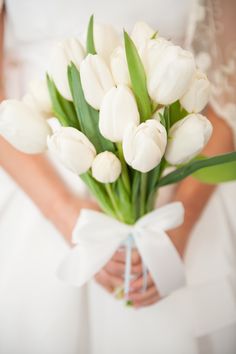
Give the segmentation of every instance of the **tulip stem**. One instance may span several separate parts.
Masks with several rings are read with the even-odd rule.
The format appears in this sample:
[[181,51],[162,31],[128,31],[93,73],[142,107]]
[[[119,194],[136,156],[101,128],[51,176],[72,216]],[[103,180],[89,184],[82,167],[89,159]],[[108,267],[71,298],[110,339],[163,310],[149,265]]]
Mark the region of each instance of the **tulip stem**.
[[124,220],[123,216],[118,205],[117,206],[117,202],[112,190],[111,185],[110,183],[106,183],[105,186],[107,192],[110,199],[115,212],[119,220],[123,222]]
[[140,196],[140,216],[143,216],[146,212],[146,201],[147,183],[147,173],[142,173],[141,176]]
[[131,191],[129,176],[127,166],[124,157],[123,153],[122,144],[117,142],[116,147],[117,145],[118,155],[121,163],[122,169],[121,177],[125,187],[129,195],[130,195]]

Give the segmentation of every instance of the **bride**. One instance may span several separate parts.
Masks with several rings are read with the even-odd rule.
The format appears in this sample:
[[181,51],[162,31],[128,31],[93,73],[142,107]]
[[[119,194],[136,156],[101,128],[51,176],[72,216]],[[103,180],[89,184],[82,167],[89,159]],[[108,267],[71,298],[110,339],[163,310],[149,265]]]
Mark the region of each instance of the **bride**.
[[[169,233],[170,238],[184,260],[187,274],[187,285],[162,300],[149,275],[147,291],[139,293],[142,282],[140,256],[134,251],[132,257],[132,271],[141,276],[131,284],[132,288],[128,298],[134,301],[134,308],[127,308],[113,297],[114,288],[123,283],[124,254],[117,252],[106,266],[96,275],[96,279],[81,289],[68,287],[59,281],[55,275],[58,265],[68,251],[72,230],[82,208],[97,208],[96,204],[87,197],[79,180],[60,167],[60,178],[52,161],[42,156],[29,156],[15,150],[1,138],[0,145],[0,235],[0,353],[7,354],[131,354],[198,354],[232,354],[236,352],[235,325],[236,317],[235,256],[236,228],[235,215],[236,183],[229,183],[216,189],[212,186],[204,185],[190,177],[173,189],[163,189],[162,203],[172,200],[182,200],[186,210],[185,224]],[[26,91],[28,82],[45,72],[49,49],[54,41],[67,36],[78,36],[85,27],[92,12],[100,22],[109,22],[120,28],[124,25],[129,31],[134,23],[140,19],[147,22],[164,36],[190,47],[195,52],[198,65],[207,72],[213,85],[211,103],[206,113],[214,126],[214,134],[204,152],[208,156],[233,150],[233,134],[236,130],[236,72],[235,1],[204,0],[160,1],[146,0],[113,2],[105,0],[99,2],[74,0],[6,0],[1,11],[1,76],[1,97],[19,97]]]

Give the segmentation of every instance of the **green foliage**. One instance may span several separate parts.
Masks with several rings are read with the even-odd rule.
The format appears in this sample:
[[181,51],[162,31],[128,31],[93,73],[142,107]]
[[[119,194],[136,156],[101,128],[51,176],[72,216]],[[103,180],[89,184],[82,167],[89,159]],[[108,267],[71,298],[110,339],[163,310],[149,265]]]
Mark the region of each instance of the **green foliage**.
[[146,76],[143,65],[135,45],[129,36],[127,32],[124,32],[124,36],[126,56],[129,71],[132,87],[137,103],[140,115],[141,122],[151,118],[152,112],[152,104],[148,93],[146,81]]
[[88,26],[87,35],[87,39],[86,43],[87,53],[90,54],[96,54],[96,51],[94,41],[93,29],[94,27],[94,18],[93,14],[90,18]]
[[58,118],[59,122],[64,126],[71,126],[75,128],[79,129],[79,122],[77,118],[73,103],[67,100],[61,95],[57,89],[55,84],[51,78],[47,75],[46,80],[47,78],[47,83],[52,105],[54,115]]
[[193,174],[193,177],[204,183],[211,184],[218,184],[232,181],[236,180],[236,161],[235,161],[223,164],[205,168],[198,171]]
[[178,121],[188,115],[188,112],[183,108],[181,106],[179,101],[177,101],[175,102],[169,106],[169,111],[170,123],[170,127]]
[[230,153],[229,153],[204,159],[192,161],[185,165],[172,172],[161,178],[157,184],[157,187],[159,187],[171,184],[176,183],[182,180],[186,177],[201,169],[208,167],[214,166],[236,161],[236,152],[232,152]]
[[89,105],[85,99],[82,87],[80,78],[80,74],[76,66],[72,63],[68,70],[68,77],[69,83],[71,90],[77,116],[80,125],[80,129],[88,138],[92,142],[96,149],[97,153],[104,151],[116,151],[113,143],[106,139],[102,136],[99,130],[98,124],[99,120],[99,112]]

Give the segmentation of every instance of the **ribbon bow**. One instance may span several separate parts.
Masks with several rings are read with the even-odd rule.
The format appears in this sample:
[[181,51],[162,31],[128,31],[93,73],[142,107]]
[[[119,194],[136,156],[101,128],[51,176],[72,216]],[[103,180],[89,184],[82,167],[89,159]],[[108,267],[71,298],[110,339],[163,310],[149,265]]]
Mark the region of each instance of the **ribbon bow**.
[[185,279],[184,266],[179,255],[167,234],[166,231],[182,224],[184,216],[184,209],[182,203],[178,202],[173,202],[153,211],[141,218],[132,226],[120,222],[100,212],[84,209],[82,211],[73,232],[73,241],[76,245],[69,253],[69,254],[60,266],[58,273],[60,278],[67,282],[76,286],[82,286],[96,274],[110,259],[115,252],[131,235],[145,265],[148,268],[161,296],[165,296],[185,284]]

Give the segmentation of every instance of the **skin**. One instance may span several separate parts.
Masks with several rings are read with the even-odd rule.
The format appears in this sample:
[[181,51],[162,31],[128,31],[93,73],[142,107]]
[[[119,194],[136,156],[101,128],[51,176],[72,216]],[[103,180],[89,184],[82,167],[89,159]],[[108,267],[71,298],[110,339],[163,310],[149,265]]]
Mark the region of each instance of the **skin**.
[[[71,235],[72,231],[81,209],[84,208],[98,209],[96,203],[76,197],[71,190],[66,186],[44,155],[27,155],[16,150],[3,139],[0,136],[0,164],[16,182],[28,195],[38,207],[46,218],[52,222],[69,243],[71,242]],[[178,200],[183,202],[186,212],[185,222],[182,226],[169,232],[169,236],[182,258],[183,257],[191,231],[214,190],[214,187],[202,184],[190,177],[179,184],[178,188],[173,196],[173,200]],[[143,283],[142,274],[142,267],[140,255],[134,250],[132,253],[132,274],[136,274],[136,279],[131,282],[131,291],[128,298],[133,301],[135,308],[152,305],[161,299],[149,273],[148,278],[148,286],[145,292],[140,291]],[[209,156],[233,150],[233,141],[231,131],[223,120],[219,119],[211,108],[208,109],[206,114],[211,121],[214,127],[214,131],[213,136],[205,150],[204,153]],[[118,250],[107,264],[95,277],[96,281],[109,292],[112,293],[116,287],[123,284],[123,277],[125,266],[125,253]],[[2,11],[0,21],[0,98],[4,100],[4,93],[2,69],[3,57],[3,19],[4,15]]]

